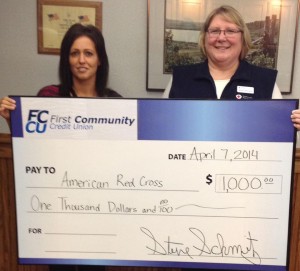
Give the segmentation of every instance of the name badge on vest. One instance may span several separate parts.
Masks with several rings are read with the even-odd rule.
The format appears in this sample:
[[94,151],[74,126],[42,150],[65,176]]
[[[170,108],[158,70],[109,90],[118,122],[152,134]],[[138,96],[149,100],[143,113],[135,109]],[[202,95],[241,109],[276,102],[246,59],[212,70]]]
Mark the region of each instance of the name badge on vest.
[[241,86],[237,86],[237,92],[239,93],[250,94],[254,94],[254,89],[253,87]]

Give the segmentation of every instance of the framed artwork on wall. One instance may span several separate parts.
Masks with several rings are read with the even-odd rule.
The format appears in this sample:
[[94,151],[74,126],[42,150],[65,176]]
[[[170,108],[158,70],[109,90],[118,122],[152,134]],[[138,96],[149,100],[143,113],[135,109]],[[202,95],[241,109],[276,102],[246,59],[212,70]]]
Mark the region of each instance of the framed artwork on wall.
[[65,0],[62,1],[58,0],[37,0],[37,4],[38,46],[38,53],[43,54],[59,54],[60,50],[60,45],[64,35],[71,25],[75,23],[90,24],[97,26],[102,31],[102,2],[79,1]]
[[199,47],[199,39],[202,26],[209,12],[218,6],[226,4],[235,7],[242,15],[250,31],[253,47],[247,55],[247,60],[253,64],[278,70],[277,83],[280,89],[283,94],[288,94],[292,92],[293,73],[299,12],[299,0],[254,0],[249,2],[240,0],[148,0],[148,20],[147,43],[148,47],[147,58],[147,80],[146,85],[148,91],[164,91],[171,78],[172,71],[172,67],[180,65],[184,65],[201,62],[204,58]]

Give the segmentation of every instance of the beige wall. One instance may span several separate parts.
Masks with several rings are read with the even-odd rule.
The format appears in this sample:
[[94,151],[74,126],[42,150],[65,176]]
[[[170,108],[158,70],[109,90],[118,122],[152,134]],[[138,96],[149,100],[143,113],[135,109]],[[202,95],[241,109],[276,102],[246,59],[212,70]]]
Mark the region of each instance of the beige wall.
[[[35,95],[40,88],[46,85],[54,83],[58,83],[57,71],[58,65],[58,56],[54,55],[37,54],[37,35],[36,0],[0,0],[0,62],[1,66],[0,79],[0,97],[11,94],[14,95]],[[146,91],[146,73],[147,33],[147,0],[103,0],[103,32],[106,42],[110,63],[110,87],[118,91],[125,97],[131,97],[138,98],[142,97],[151,98],[160,98],[163,93],[149,92]],[[298,40],[296,54],[292,95],[285,96],[285,98],[300,98],[300,34],[297,34]],[[9,132],[6,124],[1,118],[0,123],[0,133]]]

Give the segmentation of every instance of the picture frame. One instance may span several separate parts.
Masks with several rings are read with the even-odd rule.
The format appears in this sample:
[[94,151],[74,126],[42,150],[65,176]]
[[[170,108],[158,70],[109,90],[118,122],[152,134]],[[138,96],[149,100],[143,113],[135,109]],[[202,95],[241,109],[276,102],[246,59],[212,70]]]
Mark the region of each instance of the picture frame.
[[[299,19],[299,0],[280,0],[276,1],[266,0],[254,0],[249,2],[241,0],[198,0],[194,1],[186,0],[148,0],[147,39],[147,66],[146,87],[147,91],[156,91],[163,92],[170,82],[172,75],[171,69],[166,69],[167,64],[171,62],[168,58],[168,49],[165,41],[169,39],[168,34],[173,39],[175,35],[172,31],[171,36],[168,32],[168,27],[173,27],[177,30],[186,30],[180,42],[184,42],[186,47],[191,48],[192,58],[190,55],[183,60],[179,61],[179,65],[191,64],[191,61],[199,62],[201,58],[201,52],[195,37],[195,33],[189,30],[199,31],[200,36],[201,26],[209,12],[215,8],[224,4],[233,6],[240,12],[249,28],[252,38],[256,41],[262,40],[262,34],[268,24],[274,21],[273,28],[276,34],[273,38],[272,46],[268,46],[266,57],[256,56],[250,51],[247,59],[249,62],[259,66],[264,66],[278,70],[277,80],[276,82],[282,94],[288,94],[292,93],[292,88],[295,56],[297,35]],[[179,26],[174,23],[184,13],[185,20],[185,27]],[[253,50],[259,51],[263,50],[261,41],[260,45],[254,44]],[[176,14],[176,18],[167,18],[167,14]],[[181,47],[172,45],[179,51]],[[198,49],[199,55],[194,54]],[[193,21],[196,17],[201,19]],[[188,7],[188,5],[193,5],[193,7]],[[189,24],[194,26],[189,28]],[[267,16],[270,20],[268,23]],[[275,13],[276,17],[272,17]],[[187,50],[183,50],[185,54]]]
[[102,2],[83,1],[65,0],[37,0],[37,15],[38,49],[38,54],[59,54],[61,42],[68,28],[75,23],[80,23],[85,25],[90,24],[95,26],[102,30]]

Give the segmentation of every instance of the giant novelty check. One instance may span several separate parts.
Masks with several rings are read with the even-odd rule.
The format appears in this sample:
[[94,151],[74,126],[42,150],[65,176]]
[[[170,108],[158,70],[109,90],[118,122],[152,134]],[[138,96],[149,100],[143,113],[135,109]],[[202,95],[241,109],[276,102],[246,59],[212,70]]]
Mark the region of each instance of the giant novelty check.
[[17,109],[11,115],[16,197],[19,259],[20,264],[73,264],[204,268],[251,270],[287,270],[290,204],[295,138],[295,131],[290,119],[291,111],[299,106],[297,100],[245,101],[154,100],[138,99],[106,99],[13,97],[17,102]]

